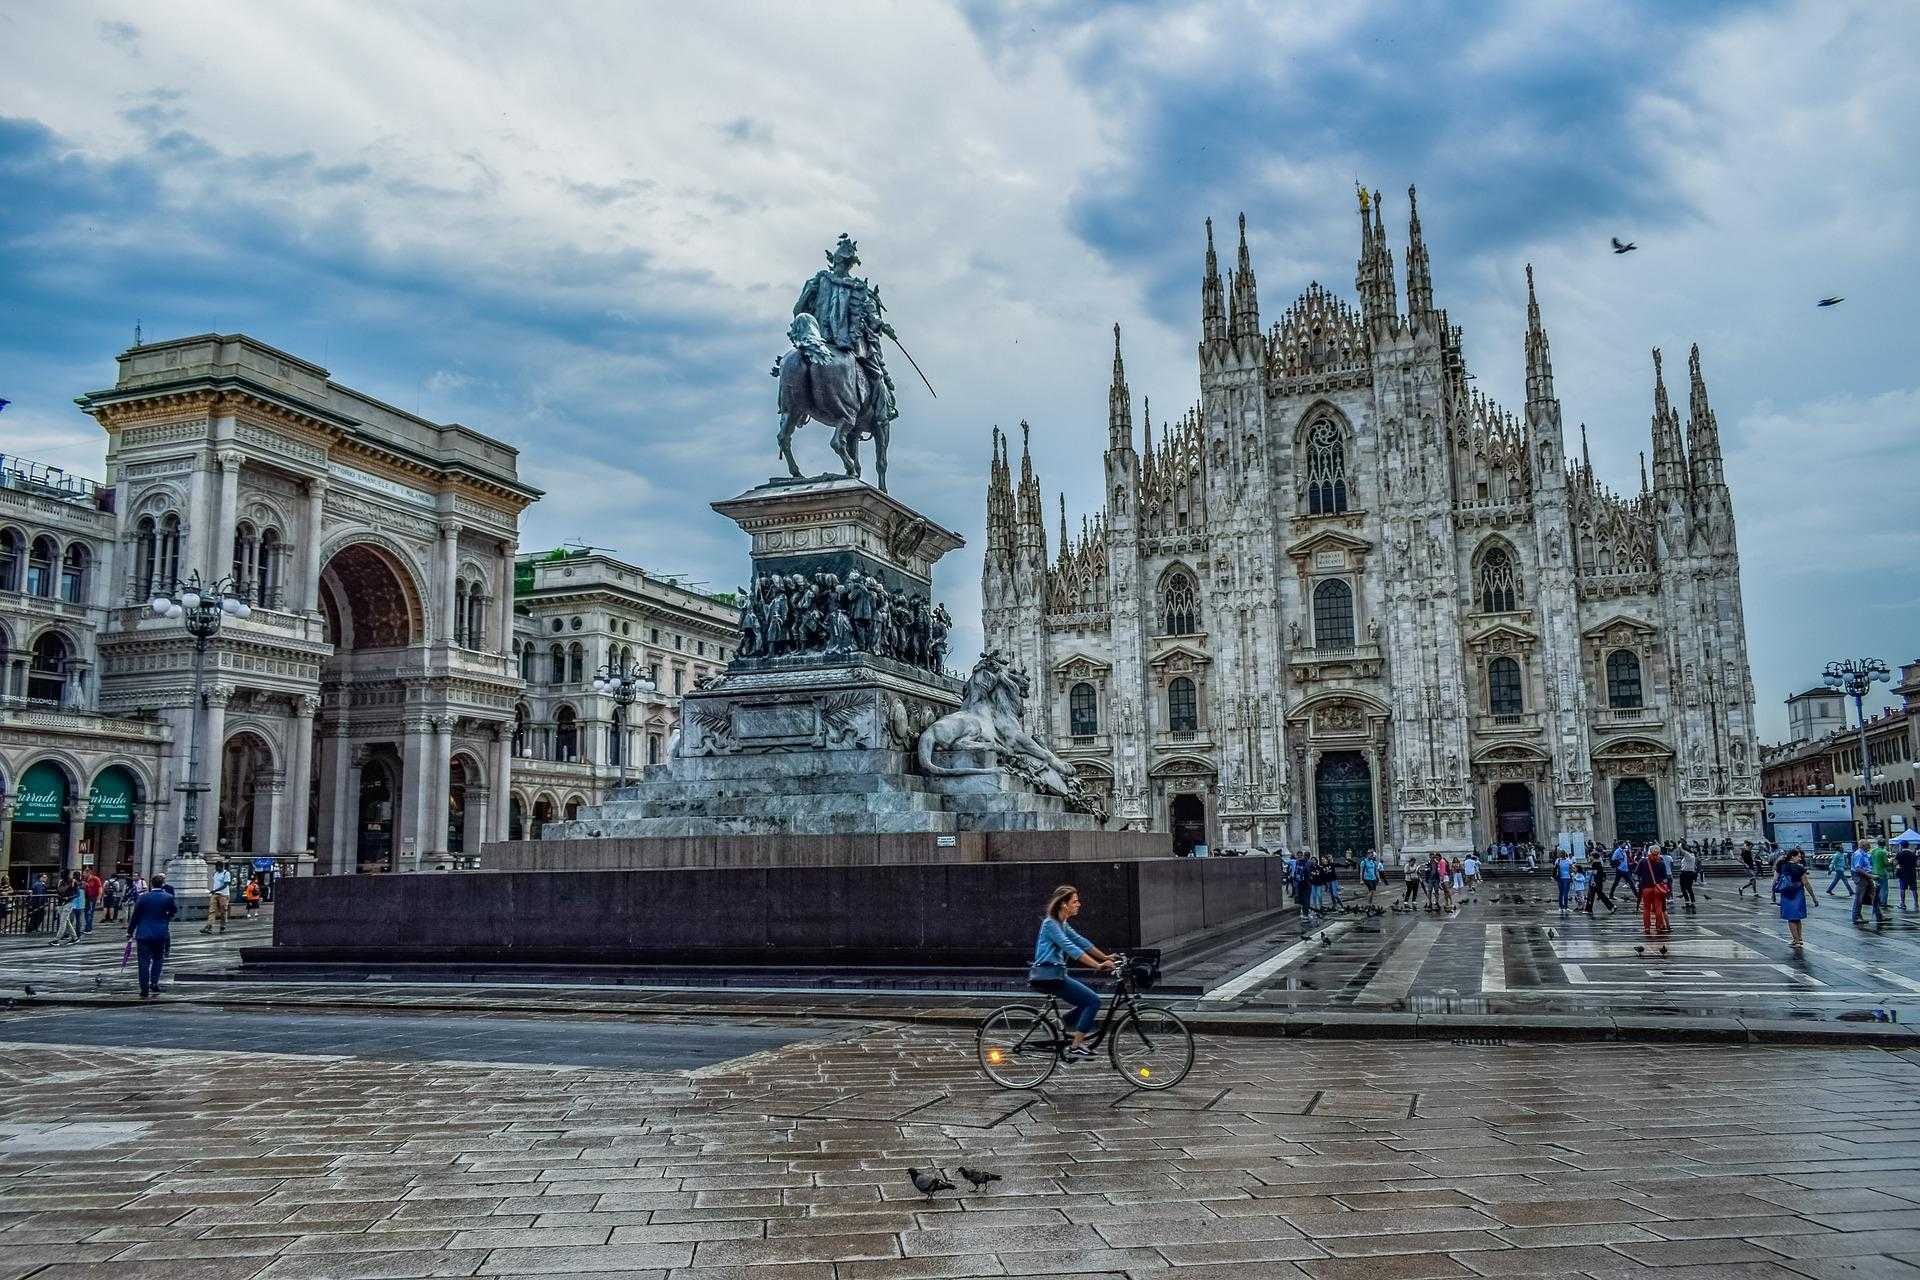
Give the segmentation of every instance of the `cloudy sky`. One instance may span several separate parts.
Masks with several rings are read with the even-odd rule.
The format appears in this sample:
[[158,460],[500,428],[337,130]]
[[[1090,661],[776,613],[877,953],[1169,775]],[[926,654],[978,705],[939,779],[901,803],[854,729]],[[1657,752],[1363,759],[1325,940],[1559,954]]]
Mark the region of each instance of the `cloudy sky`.
[[[1098,500],[1111,323],[1124,325],[1131,384],[1166,419],[1195,400],[1202,219],[1245,212],[1267,321],[1312,279],[1353,296],[1355,179],[1383,189],[1401,263],[1406,185],[1418,183],[1438,302],[1463,326],[1477,385],[1517,411],[1523,400],[1523,263],[1534,262],[1567,421],[1588,423],[1596,468],[1619,487],[1634,486],[1648,437],[1651,346],[1683,370],[1686,343],[1700,342],[1735,497],[1763,731],[1784,730],[1780,700],[1838,654],[1918,657],[1920,376],[1913,325],[1920,109],[1920,10],[1906,3],[1628,6],[1617,4],[772,5],[648,6],[625,3],[362,5],[281,1],[272,5],[14,5],[0,11],[0,398],[0,448],[98,475],[104,440],[71,397],[108,383],[138,319],[148,338],[237,329],[327,366],[337,379],[435,419],[462,421],[521,447],[523,474],[550,494],[526,519],[524,548],[580,537],[657,569],[733,587],[745,564],[739,533],[704,505],[771,475],[772,362],[796,290],[840,230],[851,231],[938,400],[901,367],[893,490],[969,537],[941,584],[962,620],[976,617],[988,429],[1030,420],[1042,481],[1078,515]],[[800,446],[809,467],[831,457],[814,427]],[[1615,233],[1642,246],[1627,258],[1606,252]]]

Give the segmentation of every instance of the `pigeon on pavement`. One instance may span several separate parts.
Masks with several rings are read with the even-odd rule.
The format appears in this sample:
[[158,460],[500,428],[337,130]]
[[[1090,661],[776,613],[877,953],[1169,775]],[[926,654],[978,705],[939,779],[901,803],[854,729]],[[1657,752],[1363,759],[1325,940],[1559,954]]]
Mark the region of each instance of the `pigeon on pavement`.
[[938,1191],[955,1189],[955,1185],[941,1177],[937,1169],[928,1174],[910,1167],[907,1171],[915,1188],[924,1195],[930,1197]]
[[1002,1180],[1002,1175],[994,1172],[974,1169],[961,1165],[958,1170],[961,1176],[977,1189],[983,1188],[992,1182]]
[[1637,244],[1630,242],[1623,243],[1618,237],[1612,237],[1611,242],[1613,252],[1617,255],[1628,253],[1637,249]]

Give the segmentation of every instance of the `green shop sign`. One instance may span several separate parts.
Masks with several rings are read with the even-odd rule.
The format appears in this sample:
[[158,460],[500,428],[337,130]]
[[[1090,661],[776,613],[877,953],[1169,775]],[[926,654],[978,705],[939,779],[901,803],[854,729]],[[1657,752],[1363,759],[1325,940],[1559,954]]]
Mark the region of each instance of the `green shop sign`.
[[67,795],[66,781],[57,767],[43,762],[34,766],[20,777],[15,794],[14,819],[15,823],[59,823],[63,821]]
[[95,825],[130,825],[132,820],[132,788],[130,779],[124,770],[116,767],[103,772],[93,783],[89,793],[88,822]]

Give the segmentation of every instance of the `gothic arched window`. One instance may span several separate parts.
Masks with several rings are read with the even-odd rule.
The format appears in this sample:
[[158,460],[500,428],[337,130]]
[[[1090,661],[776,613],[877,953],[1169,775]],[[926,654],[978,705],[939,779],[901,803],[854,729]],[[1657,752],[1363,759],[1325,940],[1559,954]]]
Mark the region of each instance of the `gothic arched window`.
[[1355,643],[1355,621],[1351,586],[1343,579],[1327,579],[1316,586],[1313,593],[1313,618],[1316,649],[1332,649],[1351,648]]
[[1201,613],[1194,581],[1186,572],[1175,572],[1167,578],[1163,591],[1162,609],[1163,635],[1196,635],[1201,629]]
[[1522,670],[1514,658],[1502,656],[1494,659],[1488,666],[1489,712],[1496,716],[1517,716],[1523,712]]
[[1519,579],[1511,553],[1504,546],[1493,546],[1482,554],[1477,583],[1481,610],[1489,613],[1512,612],[1517,606]]
[[1609,653],[1606,662],[1608,704],[1611,709],[1635,709],[1644,706],[1641,664],[1637,656],[1630,650],[1620,649]]
[[1332,421],[1322,420],[1311,429],[1307,438],[1306,471],[1309,514],[1317,515],[1345,512],[1348,507],[1347,471],[1343,435]]
[[1168,686],[1168,724],[1171,732],[1197,732],[1197,694],[1193,681],[1186,677],[1175,677]]
[[1080,682],[1073,685],[1069,695],[1070,731],[1073,736],[1089,736],[1098,733],[1098,721],[1096,691],[1090,683]]

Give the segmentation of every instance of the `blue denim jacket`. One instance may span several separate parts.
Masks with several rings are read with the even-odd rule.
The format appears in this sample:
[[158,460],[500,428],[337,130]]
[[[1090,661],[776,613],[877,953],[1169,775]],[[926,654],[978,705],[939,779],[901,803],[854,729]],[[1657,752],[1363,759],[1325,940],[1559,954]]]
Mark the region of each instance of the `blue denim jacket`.
[[1033,961],[1035,965],[1065,965],[1068,957],[1079,959],[1093,944],[1070,926],[1049,916],[1043,920],[1038,934]]

